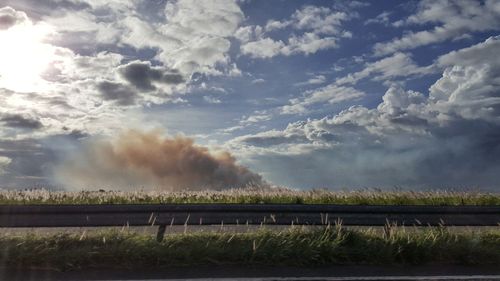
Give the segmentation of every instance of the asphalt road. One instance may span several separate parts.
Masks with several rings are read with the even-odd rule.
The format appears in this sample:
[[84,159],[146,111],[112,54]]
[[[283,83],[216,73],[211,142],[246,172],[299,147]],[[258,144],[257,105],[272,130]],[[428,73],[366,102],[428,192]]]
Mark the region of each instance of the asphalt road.
[[345,266],[339,265],[335,266],[311,268],[257,266],[203,266],[183,268],[172,268],[159,271],[145,269],[141,271],[92,270],[65,272],[59,272],[46,269],[0,268],[0,280],[19,281],[65,281],[70,280],[81,281],[85,280],[92,281],[115,281],[122,280],[133,281],[146,280],[150,281],[157,280],[240,280],[373,280],[500,280],[500,266],[455,266],[445,265],[409,266]]
[[[419,281],[423,280],[442,281],[459,281],[464,280],[483,281],[500,280],[500,276],[484,275],[462,275],[460,276],[422,276],[418,277],[412,276],[389,276],[381,277],[377,276],[357,277],[323,277],[287,278],[289,277],[281,278],[221,278],[199,279],[169,279],[147,280],[148,281],[180,281],[199,280],[222,281],[296,281],[369,281]],[[130,281],[128,280],[119,280],[122,281]],[[107,281],[106,279],[101,281]]]
[[[437,281],[459,281],[464,280],[483,281],[500,280],[500,275],[495,276],[491,275],[461,275],[459,276],[389,276],[377,276],[355,277],[300,277],[296,278],[292,277],[278,278],[274,277],[268,278],[221,278],[199,279],[168,279],[146,280],[149,281],[180,281],[199,280],[222,281],[298,281],[422,281],[426,280]],[[118,280],[121,281],[130,281],[128,280]],[[107,281],[106,279],[101,281]]]

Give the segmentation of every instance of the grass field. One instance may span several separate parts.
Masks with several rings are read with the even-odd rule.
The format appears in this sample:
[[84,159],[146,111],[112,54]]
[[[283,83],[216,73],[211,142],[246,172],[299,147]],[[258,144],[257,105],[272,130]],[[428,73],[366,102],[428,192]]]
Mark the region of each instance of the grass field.
[[85,235],[81,234],[61,234],[46,236],[27,234],[19,236],[7,235],[0,236],[0,263],[6,266],[25,267],[41,267],[62,270],[69,270],[91,268],[160,268],[178,266],[241,264],[249,265],[253,264],[307,266],[313,266],[337,264],[500,264],[500,231],[492,230],[477,232],[469,230],[460,232],[450,231],[445,227],[416,230],[394,227],[384,232],[373,229],[359,230],[349,230],[339,226],[330,226],[316,229],[292,228],[279,232],[263,229],[259,231],[248,233],[209,232],[167,235],[162,243],[157,243],[153,236],[128,232],[110,231]]
[[338,192],[323,190],[299,191],[282,188],[260,189],[254,188],[246,189],[233,189],[222,191],[194,191],[176,192],[154,191],[137,191],[133,192],[117,191],[87,191],[75,192],[49,191],[42,189],[26,190],[22,191],[14,190],[0,190],[0,204],[143,204],[166,203],[253,203],[257,204],[274,203],[309,204],[342,204],[375,205],[500,205],[500,193],[463,192],[443,191],[416,192],[410,191],[378,191],[374,190],[356,191],[342,191]]

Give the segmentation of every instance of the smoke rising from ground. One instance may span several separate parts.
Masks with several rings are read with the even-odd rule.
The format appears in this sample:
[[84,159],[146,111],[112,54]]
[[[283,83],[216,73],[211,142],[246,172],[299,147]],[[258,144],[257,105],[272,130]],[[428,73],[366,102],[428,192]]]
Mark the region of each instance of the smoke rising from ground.
[[73,189],[139,189],[137,188],[172,190],[192,190],[213,189],[217,190],[255,185],[266,185],[261,176],[240,165],[236,164],[236,159],[227,152],[212,153],[207,148],[195,145],[193,140],[185,137],[165,138],[158,132],[142,132],[133,130],[121,134],[111,140],[99,139],[92,139],[86,142],[81,150],[67,157],[55,170],[55,176],[61,184]]

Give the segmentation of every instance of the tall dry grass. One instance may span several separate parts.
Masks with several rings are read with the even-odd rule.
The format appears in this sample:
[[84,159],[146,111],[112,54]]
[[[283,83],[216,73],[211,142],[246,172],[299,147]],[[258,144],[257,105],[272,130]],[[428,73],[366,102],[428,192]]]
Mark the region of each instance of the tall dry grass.
[[252,203],[256,204],[275,203],[302,204],[348,204],[371,205],[500,205],[500,193],[495,193],[452,191],[389,191],[373,190],[351,191],[331,191],[322,189],[301,191],[284,188],[254,188],[232,189],[221,191],[186,191],[174,192],[137,190],[139,191],[81,191],[77,192],[51,191],[44,189],[16,190],[0,190],[0,204],[148,204],[181,203]]

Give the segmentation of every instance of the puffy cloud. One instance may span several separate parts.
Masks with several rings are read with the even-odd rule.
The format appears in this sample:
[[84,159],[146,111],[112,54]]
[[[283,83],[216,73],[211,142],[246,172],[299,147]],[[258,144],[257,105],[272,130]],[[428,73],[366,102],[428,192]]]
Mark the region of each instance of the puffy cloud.
[[337,47],[337,37],[322,37],[315,33],[311,32],[307,32],[300,36],[292,35],[288,40],[288,44],[282,48],[281,52],[285,55],[289,55],[302,53],[306,55],[313,54],[319,51]]
[[365,93],[351,87],[338,86],[331,84],[324,87],[318,89],[306,91],[304,94],[305,98],[296,98],[290,100],[291,105],[286,105],[282,107],[281,112],[284,114],[292,114],[303,113],[307,112],[307,107],[312,105],[321,103],[322,104],[326,102],[330,104],[335,104],[351,100],[355,100],[365,96]]
[[386,92],[382,98],[383,102],[378,105],[377,109],[381,112],[387,113],[392,116],[397,116],[401,114],[405,114],[409,110],[411,106],[417,106],[425,103],[426,99],[424,95],[418,92],[412,91],[405,91],[400,88],[396,87],[390,87]]
[[[88,46],[85,48],[92,50],[104,45],[114,44],[131,46],[139,50],[148,48],[152,48],[157,54],[156,59],[162,62],[165,67],[179,70],[186,78],[195,72],[218,75],[230,70],[230,59],[227,53],[231,44],[227,37],[233,36],[244,16],[236,2],[232,0],[218,0],[198,2],[190,0],[181,0],[147,4],[160,13],[146,14],[140,12],[141,4],[136,1],[118,1],[110,3],[103,1],[96,1],[84,0],[88,5],[87,9],[68,10],[60,15],[51,15],[45,20],[56,26],[65,39],[60,42],[76,41],[70,47],[77,49],[82,49],[79,45]],[[90,40],[78,40],[78,38],[87,38]],[[78,41],[87,41],[91,44],[83,42]]]
[[315,34],[335,35],[341,33],[342,29],[341,28],[342,22],[347,20],[350,18],[345,11],[334,11],[327,7],[322,7],[307,5],[296,11],[291,15],[290,19],[282,21],[273,20],[269,20],[264,28],[268,31],[285,28],[291,26],[297,30],[307,30]]
[[487,39],[486,41],[470,47],[451,52],[447,54],[440,56],[437,60],[437,64],[442,67],[445,67],[455,65],[465,66],[472,65],[486,65],[495,66],[500,64],[500,58],[497,54],[498,50],[500,47],[500,36],[496,36]]
[[242,42],[244,43],[255,40],[261,36],[263,32],[263,28],[260,26],[244,26],[237,29],[234,35],[235,39],[236,38]]
[[[250,165],[265,170],[270,169],[274,171],[269,180],[285,184],[294,182],[296,187],[312,187],[328,182],[332,187],[356,186],[361,187],[375,186],[386,187],[396,186],[429,188],[464,187],[476,186],[483,188],[494,188],[499,181],[500,167],[497,160],[500,156],[500,98],[498,94],[500,90],[499,76],[500,62],[497,57],[490,57],[494,50],[499,50],[499,38],[493,37],[480,44],[441,56],[436,63],[445,68],[441,78],[430,87],[428,95],[394,86],[389,88],[376,108],[353,106],[334,116],[291,123],[283,130],[274,130],[235,138],[227,144],[237,155],[246,156]],[[287,178],[289,170],[301,170],[303,177]]]
[[0,30],[8,29],[11,27],[24,22],[28,21],[28,19],[25,13],[19,12],[8,6],[0,8]]
[[221,102],[221,100],[217,98],[210,96],[204,96],[203,98],[207,103],[214,104],[220,104]]
[[[351,33],[342,29],[342,23],[352,18],[346,11],[336,10],[330,8],[307,5],[294,12],[289,19],[281,21],[273,20],[269,20],[264,29],[266,34],[261,26],[251,26],[243,27],[239,29],[236,37],[242,41],[241,50],[243,54],[256,58],[270,58],[280,54],[286,56],[298,54],[313,54],[319,51],[337,47],[337,42],[340,37],[352,37]],[[292,33],[285,42],[273,39],[267,33],[284,28],[291,28],[302,33],[298,35]]]
[[334,35],[340,33],[341,29],[342,22],[347,20],[349,17],[346,12],[340,11],[333,11],[329,8],[325,7],[306,6],[299,10],[295,11],[291,18],[291,24],[295,26],[295,28],[302,30],[311,30],[313,33],[318,34]]
[[299,36],[292,35],[288,40],[286,44],[280,40],[276,41],[268,37],[246,43],[241,46],[241,50],[243,54],[256,58],[270,58],[280,54],[287,56],[298,54],[307,54],[305,55],[313,54],[321,50],[333,48],[337,46],[337,38],[333,37],[322,37],[313,33],[305,33]]
[[312,85],[322,84],[326,82],[326,77],[323,75],[316,75],[315,77],[311,78],[304,82],[300,82],[293,85],[297,86],[301,86]]
[[136,48],[150,47],[157,48],[159,52],[157,58],[169,68],[178,69],[182,74],[189,76],[195,72],[217,75],[221,74],[224,70],[229,71],[230,59],[227,54],[231,44],[228,38],[233,36],[244,16],[236,2],[232,0],[219,0],[198,2],[190,0],[180,0],[166,3],[164,21],[153,24],[136,17],[129,17],[123,21],[125,28],[122,41]]
[[441,42],[452,39],[459,39],[471,32],[480,32],[500,29],[500,3],[494,0],[478,1],[467,0],[461,1],[436,1],[426,0],[420,2],[416,14],[412,15],[404,22],[398,22],[398,25],[416,24],[420,25],[437,24],[433,29],[414,32],[408,32],[400,38],[396,38],[388,42],[375,44],[373,48],[375,55],[381,56],[393,53],[402,50],[413,49],[422,46]]
[[385,11],[378,15],[374,18],[369,19],[364,22],[364,25],[375,24],[382,24],[387,26],[389,23],[389,17],[391,14],[391,12]]
[[138,49],[147,48],[157,48],[161,50],[168,49],[166,50],[177,48],[182,46],[182,41],[178,38],[172,35],[168,35],[163,33],[159,30],[149,23],[136,16],[132,15],[123,19],[122,22],[124,33],[119,38],[120,41],[126,44],[134,47]]
[[500,98],[499,94],[500,78],[500,59],[497,54],[500,49],[500,36],[490,38],[485,41],[474,46],[449,53],[438,58],[437,64],[446,68],[441,78],[430,88],[429,99],[433,102],[433,106],[440,111],[439,118],[445,120],[453,119],[457,116],[465,119],[484,120],[500,124]]
[[273,116],[266,111],[264,110],[262,111],[255,111],[254,114],[246,117],[246,116],[239,122],[240,124],[245,126],[246,125],[257,123],[259,122],[271,120],[272,117]]
[[[287,27],[293,22],[289,20],[287,21],[270,20],[266,23],[265,27],[265,31],[270,31],[282,29]],[[248,28],[247,26],[246,28]]]
[[273,57],[280,53],[282,48],[286,45],[281,41],[275,41],[270,38],[265,38],[260,40],[247,43],[241,46],[242,53],[250,56],[256,58],[268,58]]
[[398,52],[388,57],[378,60],[379,61],[365,63],[364,67],[362,70],[337,79],[335,83],[339,85],[346,84],[355,84],[360,80],[370,77],[374,80],[379,81],[385,81],[396,78],[421,75],[430,73],[434,71],[432,67],[419,67],[412,59],[410,54],[402,53]]
[[[175,28],[182,29],[188,32],[192,32],[196,34],[226,37],[231,36],[237,28],[239,23],[243,20],[244,16],[237,3],[231,0],[217,0],[202,2],[191,0],[183,0],[171,3],[167,3],[165,10],[168,22],[177,25]],[[183,36],[189,36],[187,33]]]
[[159,59],[167,64],[180,71],[186,75],[190,75],[196,72],[211,75],[222,75],[224,70],[229,71],[228,67],[230,62],[230,58],[227,54],[230,48],[230,42],[228,39],[217,37],[201,37],[192,39],[188,47],[179,48],[170,52],[163,52],[159,55]]

